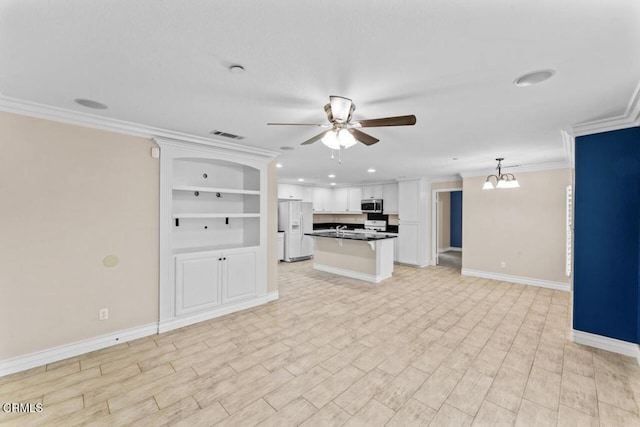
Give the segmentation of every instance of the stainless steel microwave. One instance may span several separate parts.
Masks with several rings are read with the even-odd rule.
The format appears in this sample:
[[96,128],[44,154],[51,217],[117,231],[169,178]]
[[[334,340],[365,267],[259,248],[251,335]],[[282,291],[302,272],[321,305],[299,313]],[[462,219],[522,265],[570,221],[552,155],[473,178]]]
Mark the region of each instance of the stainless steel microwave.
[[361,211],[365,213],[383,213],[383,199],[367,199],[361,201]]

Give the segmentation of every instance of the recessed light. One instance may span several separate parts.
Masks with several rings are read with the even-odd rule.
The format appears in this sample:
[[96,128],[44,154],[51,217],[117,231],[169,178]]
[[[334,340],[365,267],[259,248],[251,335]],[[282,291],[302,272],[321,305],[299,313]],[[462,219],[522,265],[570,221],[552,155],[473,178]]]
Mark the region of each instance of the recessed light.
[[99,102],[93,100],[87,99],[78,98],[73,101],[80,105],[88,108],[97,109],[106,109],[109,107],[108,106]]
[[455,157],[451,159],[454,160],[454,161],[459,159],[456,157]]
[[300,182],[304,182],[304,178],[299,178],[298,181]]
[[289,151],[294,150],[294,147],[288,146],[282,146],[281,145],[280,150],[285,151]]
[[337,183],[333,182],[329,184],[332,186],[335,186],[336,184]]
[[245,68],[241,65],[236,64],[229,66],[229,71],[233,74],[239,75],[237,74],[242,74],[245,72]]
[[278,163],[276,165],[277,168],[281,168],[284,166],[282,164]]
[[515,85],[521,87],[525,87],[537,84],[549,79],[555,74],[555,70],[549,69],[544,70],[540,70],[528,73],[525,74],[515,79],[514,82]]
[[372,168],[370,168],[366,171],[370,173],[375,173],[376,171],[376,169]]
[[334,174],[329,174],[328,177],[331,178],[335,178],[336,175]]

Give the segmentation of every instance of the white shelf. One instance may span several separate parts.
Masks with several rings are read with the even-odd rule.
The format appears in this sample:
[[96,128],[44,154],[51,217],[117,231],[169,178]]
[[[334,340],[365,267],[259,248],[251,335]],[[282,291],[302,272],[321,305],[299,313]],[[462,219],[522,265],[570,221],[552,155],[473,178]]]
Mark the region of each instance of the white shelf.
[[260,195],[260,191],[252,190],[237,189],[221,188],[216,188],[196,186],[174,186],[173,189],[174,191],[203,192],[219,193],[234,194]]
[[196,219],[219,218],[259,218],[261,214],[257,213],[217,213],[213,214],[209,213],[183,213],[179,214],[174,214],[171,216],[175,219]]
[[182,248],[178,248],[173,250],[173,255],[187,254],[200,253],[212,252],[224,250],[244,249],[249,248],[259,249],[259,245],[251,245],[245,246],[241,244],[229,244],[225,245],[217,245],[201,246]]

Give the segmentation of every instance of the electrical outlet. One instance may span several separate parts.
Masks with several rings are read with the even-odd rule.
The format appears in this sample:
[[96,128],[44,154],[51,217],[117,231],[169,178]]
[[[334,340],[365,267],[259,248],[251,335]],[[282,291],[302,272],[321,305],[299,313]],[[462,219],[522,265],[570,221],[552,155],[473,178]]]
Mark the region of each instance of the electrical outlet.
[[500,267],[502,268],[506,268],[506,263],[505,261],[501,261]]
[[99,319],[100,321],[105,320],[107,320],[109,316],[108,309],[109,308],[103,308],[99,310]]

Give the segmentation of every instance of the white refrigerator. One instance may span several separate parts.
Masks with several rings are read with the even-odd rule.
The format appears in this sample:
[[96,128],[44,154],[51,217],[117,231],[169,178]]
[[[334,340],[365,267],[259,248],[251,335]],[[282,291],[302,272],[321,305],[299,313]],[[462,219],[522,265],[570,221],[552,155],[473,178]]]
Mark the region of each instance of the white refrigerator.
[[289,262],[297,261],[310,258],[313,254],[313,237],[304,235],[304,233],[313,232],[313,220],[312,203],[297,201],[281,201],[278,207],[278,229],[284,231],[284,261]]

